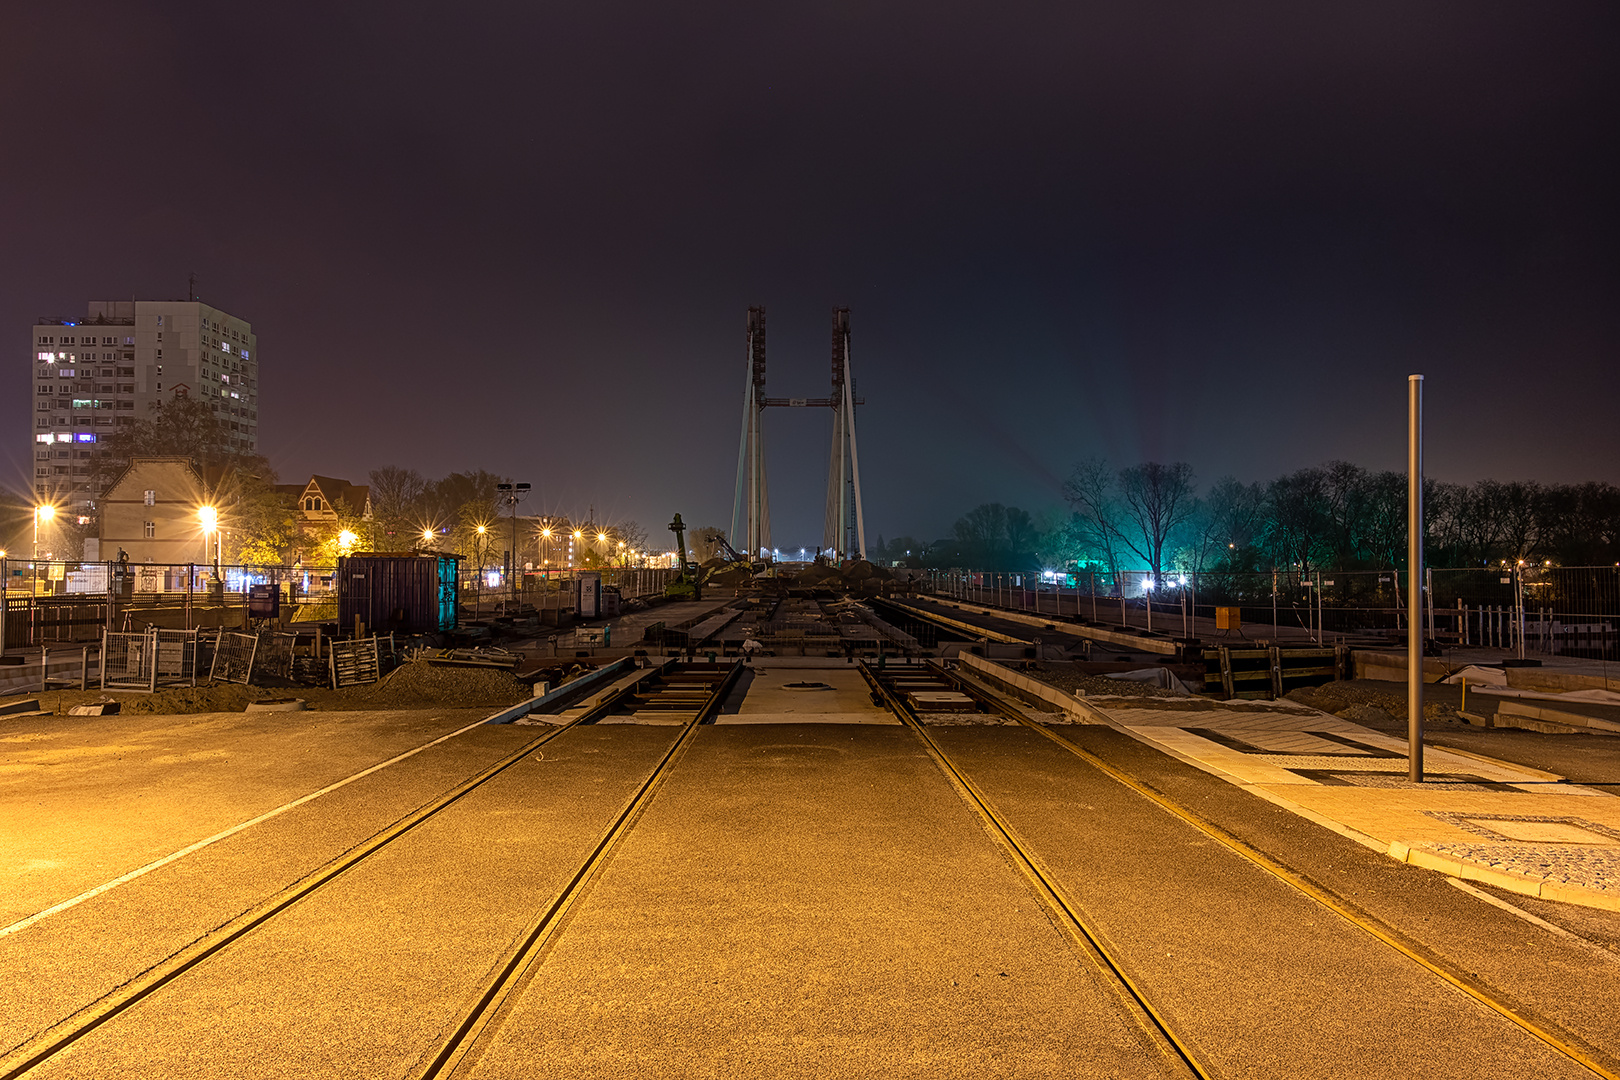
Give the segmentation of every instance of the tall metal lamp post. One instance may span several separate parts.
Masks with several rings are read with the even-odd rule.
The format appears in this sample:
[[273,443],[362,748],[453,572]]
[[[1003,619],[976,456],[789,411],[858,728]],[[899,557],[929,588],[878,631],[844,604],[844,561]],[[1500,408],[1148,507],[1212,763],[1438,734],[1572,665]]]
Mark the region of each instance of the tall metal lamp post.
[[475,581],[475,615],[481,618],[481,605],[482,589],[484,582],[484,569],[485,555],[487,551],[484,540],[487,530],[486,525],[481,523],[476,526],[475,552],[477,565]]
[[531,491],[531,485],[527,483],[497,483],[498,500],[511,507],[511,536],[508,557],[507,573],[511,602],[515,608],[517,602],[516,564],[518,560],[516,543],[517,503]]
[[36,564],[38,560],[39,538],[39,529],[41,521],[49,522],[54,519],[56,511],[54,505],[42,504],[35,507],[34,516],[33,545],[33,558]]
[[205,562],[209,561],[209,547],[213,546],[213,578],[216,583],[220,579],[219,550],[215,539],[219,534],[217,509],[209,504],[198,509],[198,517],[205,535]]

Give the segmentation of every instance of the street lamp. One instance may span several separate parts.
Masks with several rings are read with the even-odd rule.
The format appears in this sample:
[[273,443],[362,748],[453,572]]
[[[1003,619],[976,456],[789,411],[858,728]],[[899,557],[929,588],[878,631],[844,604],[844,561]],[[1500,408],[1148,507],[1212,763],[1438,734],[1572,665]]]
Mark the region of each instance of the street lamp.
[[531,491],[531,485],[527,483],[497,483],[498,501],[506,503],[511,509],[511,544],[508,554],[507,572],[513,606],[517,604],[516,568],[517,558],[516,533],[517,503]]
[[475,596],[476,614],[481,617],[481,602],[484,573],[484,540],[487,530],[486,525],[479,523],[475,528],[477,538],[475,542],[475,558],[478,564],[475,579]]
[[205,563],[208,557],[208,550],[210,539],[214,539],[213,579],[216,583],[220,580],[220,557],[218,540],[219,534],[217,508],[210,505],[206,505],[199,508],[198,517],[205,535]]
[[38,562],[39,526],[41,521],[49,522],[54,519],[56,512],[54,505],[42,504],[36,506],[34,512],[33,558],[36,563]]

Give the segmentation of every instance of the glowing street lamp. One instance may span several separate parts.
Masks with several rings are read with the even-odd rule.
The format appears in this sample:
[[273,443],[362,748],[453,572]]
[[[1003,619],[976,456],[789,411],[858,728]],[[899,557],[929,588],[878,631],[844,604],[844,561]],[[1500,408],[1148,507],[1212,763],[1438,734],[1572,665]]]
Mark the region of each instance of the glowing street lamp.
[[220,564],[218,516],[218,509],[210,505],[204,505],[198,509],[198,518],[204,532],[205,545],[204,549],[205,563],[207,559],[210,539],[214,540],[213,580],[217,583],[220,579]]
[[339,550],[345,552],[357,542],[358,536],[350,530],[345,529],[340,532],[338,538]]
[[34,512],[34,525],[33,552],[34,562],[38,562],[39,526],[41,521],[49,522],[55,518],[56,510],[53,505],[43,504],[36,506]]

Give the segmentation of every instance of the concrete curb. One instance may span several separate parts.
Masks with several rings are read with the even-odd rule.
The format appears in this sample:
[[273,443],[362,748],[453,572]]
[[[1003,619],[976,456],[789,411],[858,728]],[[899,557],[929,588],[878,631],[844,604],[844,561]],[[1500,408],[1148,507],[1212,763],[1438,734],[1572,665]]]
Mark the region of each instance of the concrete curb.
[[[1109,726],[1150,747],[1242,789],[1255,796],[1395,860],[1464,880],[1494,886],[1514,893],[1604,910],[1620,911],[1620,894],[1537,878],[1446,855],[1402,842],[1380,839],[1308,809],[1274,793],[1248,783],[1203,762],[1137,734],[1102,709],[984,658],[964,654],[960,660],[992,677],[1027,690],[1067,709],[1088,714],[1095,723]],[[1464,754],[1488,762],[1493,760],[1477,754]],[[1512,768],[1533,772],[1541,771],[1511,764]]]
[[1120,645],[1137,651],[1174,656],[1178,648],[1174,642],[1160,637],[1145,637],[1138,634],[1107,630],[1072,622],[1068,616],[1035,614],[1008,610],[956,599],[936,596],[929,598],[938,603],[954,605],[960,609],[973,611],[1010,621],[1063,633],[1071,636]]
[[485,724],[509,724],[545,706],[586,695],[593,689],[612,682],[614,676],[622,676],[634,668],[633,660],[628,657],[603,666],[594,672],[554,689],[542,696],[537,696],[496,713],[485,720]]
[[1391,858],[1460,879],[1490,885],[1519,894],[1606,910],[1620,911],[1620,895],[1498,869],[1396,841],[1389,844],[1388,853]]
[[991,660],[964,651],[957,658],[958,662],[980,673],[1025,693],[1057,706],[1066,713],[1086,718],[1084,722],[1095,724],[1107,723],[1105,715],[1076,695],[1058,689]]

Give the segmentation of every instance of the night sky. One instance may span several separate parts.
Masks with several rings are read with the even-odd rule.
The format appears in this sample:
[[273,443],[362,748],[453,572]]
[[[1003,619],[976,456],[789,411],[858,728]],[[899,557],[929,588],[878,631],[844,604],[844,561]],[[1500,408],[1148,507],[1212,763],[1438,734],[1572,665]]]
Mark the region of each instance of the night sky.
[[[1052,509],[1077,459],[1190,461],[1205,484],[1226,473],[1253,481],[1339,457],[1373,468],[1404,468],[1406,375],[1427,374],[1429,473],[1444,479],[1620,480],[1620,247],[1616,150],[1620,7],[1597,3],[1115,4],[154,4],[9,3],[0,17],[0,323],[7,346],[0,445],[6,485],[28,489],[29,332],[37,315],[81,316],[89,299],[183,299],[191,271],[204,300],[252,322],[262,352],[261,447],[286,482],[398,464],[432,476],[482,467],[537,486],[525,509],[636,519],[656,534],[677,510],[692,524],[729,523],[740,422],[745,308],[768,305],[773,396],[827,394],[832,306],[850,306],[868,534],[941,536],[960,513],[985,500]],[[830,413],[775,409],[766,415],[774,540],[783,548],[820,542]]]

